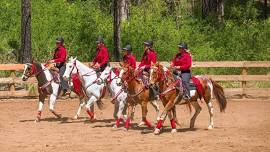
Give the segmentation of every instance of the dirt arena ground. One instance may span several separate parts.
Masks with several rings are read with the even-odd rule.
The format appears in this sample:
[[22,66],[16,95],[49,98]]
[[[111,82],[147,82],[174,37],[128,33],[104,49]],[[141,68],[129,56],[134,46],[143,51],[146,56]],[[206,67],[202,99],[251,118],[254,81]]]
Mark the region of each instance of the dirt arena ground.
[[[61,120],[56,120],[48,110],[47,103],[43,113],[43,117],[41,123],[34,123],[37,107],[36,99],[13,99],[11,100],[0,100],[0,152],[94,152],[107,151],[114,152],[139,151],[146,152],[150,151],[161,152],[171,152],[190,151],[194,152],[201,151],[209,151],[207,152],[217,151],[221,152],[226,151],[259,151],[270,151],[270,101],[229,101],[226,113],[219,113],[216,103],[215,106],[215,129],[211,130],[207,130],[209,116],[206,106],[202,104],[203,109],[197,120],[196,129],[192,130],[188,129],[190,115],[185,106],[177,106],[178,118],[182,124],[177,133],[171,135],[168,121],[165,122],[166,127],[161,135],[154,135],[151,131],[144,127],[140,128],[135,127],[135,123],[139,123],[141,113],[139,105],[136,110],[134,125],[127,133],[121,129],[112,129],[113,120],[112,117],[113,106],[107,99],[105,102],[105,109],[101,111],[96,109],[97,122],[91,123],[87,120],[87,116],[83,110],[80,120],[72,121],[71,119],[76,112],[78,103],[77,99],[62,100],[58,102],[56,108],[65,117]],[[149,116],[150,120],[154,120],[154,112],[151,106],[149,108]]]

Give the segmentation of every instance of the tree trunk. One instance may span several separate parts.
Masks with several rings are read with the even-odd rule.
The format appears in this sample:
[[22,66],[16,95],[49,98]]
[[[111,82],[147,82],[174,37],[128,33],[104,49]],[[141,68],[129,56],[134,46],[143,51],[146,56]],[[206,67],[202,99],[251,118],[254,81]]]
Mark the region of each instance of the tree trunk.
[[121,11],[120,18],[121,16],[121,21],[124,21],[128,19],[129,9],[128,10],[128,5],[129,1],[127,0],[118,0],[121,1],[120,6],[121,4],[120,9],[120,13]]
[[268,15],[268,13],[267,10],[268,12],[267,8],[268,10],[267,5],[267,0],[264,0],[264,18],[267,19]]
[[121,21],[120,23],[121,16],[119,15],[121,15],[120,11],[121,7],[120,7],[122,2],[121,1],[123,0],[114,0],[113,2],[113,6],[114,14],[113,12],[114,19],[113,23],[114,35],[114,56],[116,61],[119,61],[120,59],[120,53],[121,37],[120,38],[121,35],[120,25]]
[[218,19],[219,23],[224,23],[224,0],[219,0],[218,3],[218,7],[217,5],[218,9]]
[[20,60],[21,63],[30,63],[32,59],[31,46],[31,0],[21,0],[21,11],[22,15],[21,26],[21,43]]

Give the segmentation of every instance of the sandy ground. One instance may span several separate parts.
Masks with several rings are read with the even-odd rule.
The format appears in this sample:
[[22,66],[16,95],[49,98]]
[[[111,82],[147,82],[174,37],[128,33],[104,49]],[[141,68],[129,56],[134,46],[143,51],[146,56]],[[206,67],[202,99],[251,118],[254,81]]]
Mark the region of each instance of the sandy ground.
[[[270,151],[270,101],[229,101],[226,113],[219,113],[216,103],[215,106],[215,129],[211,130],[207,130],[209,116],[206,106],[202,104],[203,109],[196,122],[194,130],[188,129],[190,115],[185,106],[177,106],[178,118],[181,122],[182,126],[178,128],[178,132],[174,134],[170,134],[169,121],[164,122],[166,127],[161,135],[154,135],[151,130],[144,127],[141,128],[135,127],[135,123],[139,123],[141,113],[140,106],[137,106],[133,126],[127,133],[121,129],[112,129],[112,125],[114,121],[112,116],[113,106],[107,99],[105,102],[105,109],[101,111],[96,109],[97,122],[92,123],[87,120],[87,115],[82,110],[81,119],[74,121],[71,120],[77,109],[78,102],[76,99],[61,101],[57,103],[56,109],[63,114],[64,118],[61,120],[56,119],[48,110],[47,103],[44,111],[41,123],[34,123],[37,107],[37,103],[36,99],[24,99],[25,103],[20,99],[13,99],[11,100],[0,100],[0,152],[77,152],[108,151],[112,152],[141,151],[147,152],[149,151],[162,152],[171,151],[175,152],[184,151],[211,151],[253,151]],[[155,116],[153,108],[149,104],[149,119],[153,121]]]

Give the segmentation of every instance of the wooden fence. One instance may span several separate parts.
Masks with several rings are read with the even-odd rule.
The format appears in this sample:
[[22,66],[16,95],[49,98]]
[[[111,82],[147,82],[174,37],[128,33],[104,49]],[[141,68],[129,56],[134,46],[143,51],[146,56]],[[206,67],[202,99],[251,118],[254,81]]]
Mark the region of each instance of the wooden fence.
[[[247,82],[254,81],[266,82],[269,83],[270,81],[270,72],[264,75],[248,75],[248,68],[270,68],[270,61],[219,61],[217,62],[194,62],[192,68],[240,68],[242,72],[238,75],[208,75],[214,80],[220,82],[240,82],[241,86],[237,88],[225,88],[226,96],[231,97],[237,97],[244,98],[248,97],[252,98],[261,97],[270,97],[270,88],[261,88],[255,87],[251,88],[247,87]],[[9,86],[9,91],[0,91],[0,98],[15,97],[33,97],[37,96],[37,91],[32,91],[29,88],[28,91],[25,89],[18,90],[15,86],[25,84],[29,86],[36,86],[36,82],[35,78],[30,78],[27,82],[22,81],[20,77],[16,77],[15,72],[22,72],[24,68],[22,64],[0,64],[0,71],[11,71],[10,77],[0,78],[0,84],[4,84]],[[117,67],[120,65],[116,62],[112,62],[110,66]],[[161,62],[164,66],[169,66],[169,62]],[[31,89],[36,90],[38,89]]]

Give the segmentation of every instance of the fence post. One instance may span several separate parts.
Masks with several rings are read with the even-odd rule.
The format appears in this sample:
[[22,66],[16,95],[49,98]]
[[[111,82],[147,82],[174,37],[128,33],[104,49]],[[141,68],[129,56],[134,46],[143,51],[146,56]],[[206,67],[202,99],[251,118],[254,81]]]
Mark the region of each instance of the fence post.
[[[246,98],[247,94],[246,96],[246,88],[247,82],[245,81],[241,81],[241,86],[243,90],[242,93],[242,98]],[[247,75],[247,72],[248,68],[244,66],[245,67],[243,67],[241,72],[242,76]]]
[[[13,91],[11,92],[15,91],[15,83],[12,83],[10,86],[10,91]],[[11,71],[10,77],[13,78],[13,81],[16,76],[15,71]]]

